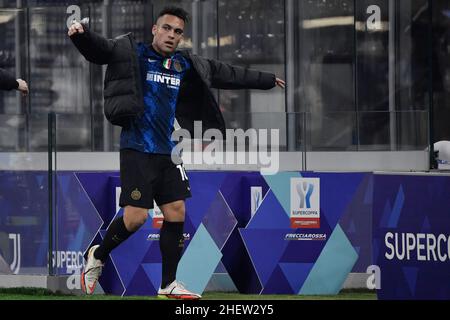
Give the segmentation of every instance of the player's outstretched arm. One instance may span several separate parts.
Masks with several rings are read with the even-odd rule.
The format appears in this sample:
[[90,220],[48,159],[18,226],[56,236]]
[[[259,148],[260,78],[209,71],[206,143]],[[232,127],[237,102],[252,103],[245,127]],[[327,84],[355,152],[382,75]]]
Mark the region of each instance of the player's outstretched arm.
[[86,25],[82,23],[74,21],[68,30],[68,35],[76,47],[85,58],[89,61],[96,64],[108,64],[112,51],[114,47],[114,40],[104,38],[104,37],[94,32],[90,31]]
[[14,76],[5,70],[0,68],[0,90],[8,90],[17,89],[19,84],[16,80]]
[[208,60],[211,72],[211,86],[215,88],[224,89],[261,89],[266,90],[278,86],[284,89],[285,85],[284,80],[278,78],[272,73],[255,70],[232,65],[215,60]]

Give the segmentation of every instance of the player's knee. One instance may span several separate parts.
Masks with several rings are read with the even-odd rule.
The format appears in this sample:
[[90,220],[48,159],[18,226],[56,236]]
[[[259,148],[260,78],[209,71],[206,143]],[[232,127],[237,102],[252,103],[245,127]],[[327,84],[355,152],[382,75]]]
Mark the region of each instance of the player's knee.
[[144,212],[140,212],[138,216],[136,218],[136,222],[139,226],[139,227],[143,225],[144,223],[145,225],[145,223],[148,218],[148,212],[146,211],[142,211]]
[[181,210],[176,211],[175,216],[176,216],[176,220],[179,221],[184,221],[185,219],[185,212],[184,208],[180,209]]
[[148,218],[148,211],[145,209],[139,208],[135,208],[127,207],[124,214],[124,220],[126,227],[129,231],[135,231],[141,227],[145,223]]
[[174,203],[173,207],[173,211],[174,211],[176,215],[183,216],[184,216],[185,212],[185,204],[183,202],[179,201],[179,202]]
[[140,216],[136,216],[129,222],[129,226],[127,226],[127,229],[129,229],[129,231],[136,231],[143,225],[144,225],[147,219],[148,215],[144,216],[145,215],[138,215]]
[[167,214],[165,216],[165,220],[172,222],[183,222],[185,219],[185,212],[180,210],[181,211],[173,211],[167,212]]
[[185,207],[184,202],[180,201],[181,202],[177,202],[170,204],[170,206],[164,208],[163,213],[164,211],[165,220],[173,222],[183,222],[185,219]]

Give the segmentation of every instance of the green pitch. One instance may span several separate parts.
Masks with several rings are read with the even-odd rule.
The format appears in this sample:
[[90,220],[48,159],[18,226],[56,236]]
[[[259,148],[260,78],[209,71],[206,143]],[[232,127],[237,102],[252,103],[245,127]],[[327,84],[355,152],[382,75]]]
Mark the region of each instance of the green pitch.
[[[337,295],[304,296],[302,295],[255,295],[234,293],[212,292],[207,292],[203,294],[202,300],[377,300],[376,292],[365,290],[343,290]],[[98,295],[84,296],[70,295],[55,293],[45,289],[35,288],[0,288],[0,300],[154,300],[159,299],[155,296],[128,296],[124,297],[108,295]]]

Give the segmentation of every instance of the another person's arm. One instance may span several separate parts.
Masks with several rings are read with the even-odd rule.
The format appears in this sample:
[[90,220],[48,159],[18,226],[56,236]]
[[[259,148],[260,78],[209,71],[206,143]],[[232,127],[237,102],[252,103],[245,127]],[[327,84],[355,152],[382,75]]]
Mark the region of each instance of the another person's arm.
[[68,30],[68,35],[74,44],[83,56],[89,61],[96,64],[108,64],[112,52],[114,47],[114,40],[104,38],[104,37],[88,29],[87,26],[78,22],[74,22]]
[[15,77],[5,70],[0,68],[0,89],[3,90],[11,90],[15,89],[21,91],[24,95],[28,94],[28,86],[26,82],[24,80],[20,79],[15,79]]

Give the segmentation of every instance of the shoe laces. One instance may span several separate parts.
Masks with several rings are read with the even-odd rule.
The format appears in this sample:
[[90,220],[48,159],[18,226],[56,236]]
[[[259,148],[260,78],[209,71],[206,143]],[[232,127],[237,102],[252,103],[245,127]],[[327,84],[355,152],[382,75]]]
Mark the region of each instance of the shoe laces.
[[182,289],[185,290],[186,290],[185,285],[182,281],[176,281],[176,286],[177,286]]
[[99,277],[101,275],[102,271],[102,265],[98,265],[98,266],[93,267],[88,270],[87,269],[86,275],[92,277]]

